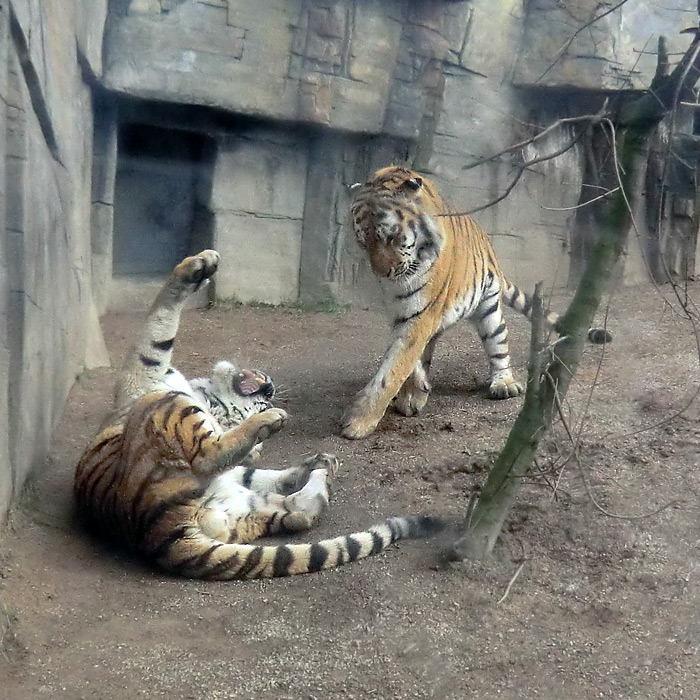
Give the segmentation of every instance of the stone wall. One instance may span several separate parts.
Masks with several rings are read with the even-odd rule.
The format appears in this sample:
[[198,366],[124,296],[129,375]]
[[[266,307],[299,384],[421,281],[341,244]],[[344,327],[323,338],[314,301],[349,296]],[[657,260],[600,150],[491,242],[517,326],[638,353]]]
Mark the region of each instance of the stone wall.
[[[660,30],[669,37],[671,51],[682,51],[689,41],[678,33],[694,16],[694,2],[682,0],[678,9],[653,0],[629,3],[588,26],[593,17],[613,7],[588,0],[425,1],[289,0],[120,0],[112,4],[105,44],[105,86],[123,98],[195,105],[262,120],[261,131],[287,141],[275,151],[275,166],[271,168],[268,136],[257,139],[235,125],[219,129],[211,211],[216,244],[269,272],[265,278],[238,272],[217,286],[218,297],[271,302],[336,300],[367,305],[375,298],[372,278],[347,226],[348,186],[388,162],[408,163],[431,175],[456,209],[465,212],[491,201],[506,189],[515,172],[509,156],[470,170],[464,167],[532,133],[532,126],[599,108],[604,91],[642,88],[650,83],[655,66],[653,33]],[[595,231],[575,218],[583,180],[582,150],[574,150],[529,170],[504,202],[474,215],[489,231],[506,270],[527,289],[540,279],[561,286],[575,280]],[[243,183],[251,197],[272,190],[289,203],[295,214],[280,214],[256,200],[251,211],[245,211]],[[571,133],[564,129],[529,155],[545,155],[564,143]],[[627,280],[638,281],[645,265],[633,255],[627,265]],[[231,186],[236,192],[217,202]]]
[[[387,163],[410,164],[433,178],[458,212],[480,207],[505,191],[515,171],[511,154],[472,168],[474,163],[533,133],[537,125],[598,109],[606,93],[646,87],[653,75],[655,35],[665,33],[672,56],[689,44],[678,31],[696,22],[696,0],[636,0],[608,13],[615,3],[579,0],[119,0],[8,0],[0,3],[0,216],[4,229],[0,252],[0,413],[0,519],[31,469],[42,462],[65,395],[81,368],[107,361],[97,318],[119,299],[132,310],[148,305],[169,256],[211,245],[221,250],[225,260],[213,289],[217,298],[273,303],[342,301],[368,307],[377,302],[376,284],[347,224],[349,186]],[[474,215],[489,231],[506,271],[525,289],[544,278],[550,286],[573,281],[597,232],[574,208],[581,198],[585,168],[582,151],[574,150],[530,169],[505,201]],[[678,269],[695,258],[694,193],[681,188],[665,221],[666,241],[657,243]],[[127,273],[142,242],[154,263],[123,279],[114,275],[114,250]],[[534,158],[557,150],[571,135],[564,128],[525,153]],[[629,282],[646,276],[641,254],[629,254],[625,274]],[[160,129],[167,144],[160,154],[127,144],[157,138]],[[138,227],[140,240],[126,240],[124,225]]]
[[88,84],[99,71],[102,28],[107,2],[62,0],[0,3],[0,218],[3,228],[0,258],[0,382],[2,399],[0,429],[0,521],[12,496],[17,496],[28,473],[45,459],[53,429],[71,385],[86,363],[105,362],[104,350],[91,292],[90,253],[90,195],[92,144],[92,91]]

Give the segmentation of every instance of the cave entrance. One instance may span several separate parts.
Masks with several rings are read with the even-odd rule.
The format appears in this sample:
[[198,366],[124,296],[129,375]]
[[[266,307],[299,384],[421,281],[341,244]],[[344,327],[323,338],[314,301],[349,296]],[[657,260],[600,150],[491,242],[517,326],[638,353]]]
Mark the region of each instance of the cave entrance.
[[214,147],[212,139],[200,133],[139,123],[126,123],[119,126],[118,154],[115,189],[113,242],[113,274],[115,279],[133,282],[161,279],[185,256],[211,246],[212,235],[208,207]]

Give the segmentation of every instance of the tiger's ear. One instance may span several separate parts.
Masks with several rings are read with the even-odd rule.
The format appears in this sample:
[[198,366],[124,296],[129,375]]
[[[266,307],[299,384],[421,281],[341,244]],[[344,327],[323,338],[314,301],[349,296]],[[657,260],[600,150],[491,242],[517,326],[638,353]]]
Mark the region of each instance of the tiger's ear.
[[211,376],[212,387],[215,393],[220,392],[225,392],[230,390],[234,376],[238,375],[239,371],[235,365],[228,361],[218,361],[214,367]]
[[423,181],[421,177],[416,177],[407,180],[404,184],[406,188],[412,191],[416,191],[420,189],[423,185]]

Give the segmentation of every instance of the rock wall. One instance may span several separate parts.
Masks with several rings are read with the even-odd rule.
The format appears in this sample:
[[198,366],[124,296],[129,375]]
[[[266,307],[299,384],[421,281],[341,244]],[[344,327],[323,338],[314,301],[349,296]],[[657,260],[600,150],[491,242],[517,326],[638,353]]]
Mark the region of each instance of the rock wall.
[[[147,305],[170,258],[188,249],[217,246],[225,260],[214,287],[217,298],[273,303],[342,301],[367,306],[377,303],[375,282],[348,228],[348,187],[389,162],[412,165],[432,177],[458,212],[482,206],[507,190],[515,171],[511,154],[483,164],[474,163],[531,134],[537,125],[599,109],[605,94],[648,86],[655,67],[655,35],[666,34],[672,57],[689,43],[678,31],[696,22],[695,0],[636,0],[612,11],[616,3],[589,0],[157,0],[8,0],[0,3],[0,216],[4,226],[0,252],[0,415],[0,518],[30,472],[44,457],[66,393],[82,367],[107,361],[97,318],[118,300],[133,310]],[[489,231],[506,270],[523,287],[541,279],[559,286],[574,281],[597,231],[575,208],[584,190],[584,153],[576,149],[529,169],[505,201],[474,215]],[[645,244],[645,251],[666,250],[675,270],[695,264],[694,195],[683,172],[671,212],[664,220],[666,240]],[[526,152],[533,158],[556,151],[571,135],[565,128]],[[646,276],[641,254],[629,254],[625,275],[629,282]],[[698,150],[691,134],[683,149]]]
[[92,93],[87,81],[100,72],[102,26],[106,13],[106,2],[62,0],[0,3],[0,218],[4,231],[0,261],[0,382],[2,399],[0,429],[0,521],[12,497],[17,496],[28,473],[45,459],[53,429],[70,386],[86,363],[105,361],[98,322],[91,294],[90,192],[92,148]]
[[[233,274],[216,288],[218,297],[271,302],[336,300],[367,305],[375,299],[372,281],[347,225],[348,186],[388,162],[410,163],[430,175],[458,211],[467,211],[493,200],[507,188],[515,172],[511,158],[505,156],[482,167],[464,168],[533,132],[530,126],[597,109],[606,91],[648,86],[655,68],[653,34],[666,33],[672,51],[683,51],[689,40],[678,33],[695,15],[694,3],[688,0],[673,8],[654,0],[629,3],[610,13],[613,4],[585,0],[427,1],[383,0],[268,0],[254,4],[243,0],[120,0],[112,3],[105,43],[104,85],[123,98],[195,105],[262,120],[261,130],[286,144],[274,150],[276,166],[271,167],[268,136],[257,139],[233,123],[216,133],[218,153],[210,207],[216,244],[270,274]],[[595,231],[575,219],[583,181],[583,154],[576,149],[529,170],[504,202],[474,215],[489,231],[507,272],[526,288],[541,279],[562,286],[576,279]],[[565,128],[529,155],[543,155],[560,147],[571,134]],[[269,190],[290,204],[292,216],[256,200]],[[628,280],[637,281],[644,273],[641,258],[632,256],[627,265]],[[240,196],[252,196],[251,211]]]

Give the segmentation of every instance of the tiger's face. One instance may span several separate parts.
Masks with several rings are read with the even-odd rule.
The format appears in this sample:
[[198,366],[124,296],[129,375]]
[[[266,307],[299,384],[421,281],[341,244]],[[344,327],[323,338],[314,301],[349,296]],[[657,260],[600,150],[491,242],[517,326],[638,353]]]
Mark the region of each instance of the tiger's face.
[[190,380],[190,384],[197,398],[203,402],[222,428],[227,430],[241,423],[251,416],[271,408],[275,390],[274,384],[269,376],[257,370],[240,369],[228,361],[221,361],[215,365],[211,377]]
[[354,230],[359,244],[367,251],[373,272],[380,278],[397,279],[411,276],[430,266],[439,254],[442,243],[442,236],[433,214],[438,213],[444,206],[432,183],[408,169],[391,166],[376,172],[366,183],[353,186],[353,197],[351,208]]

